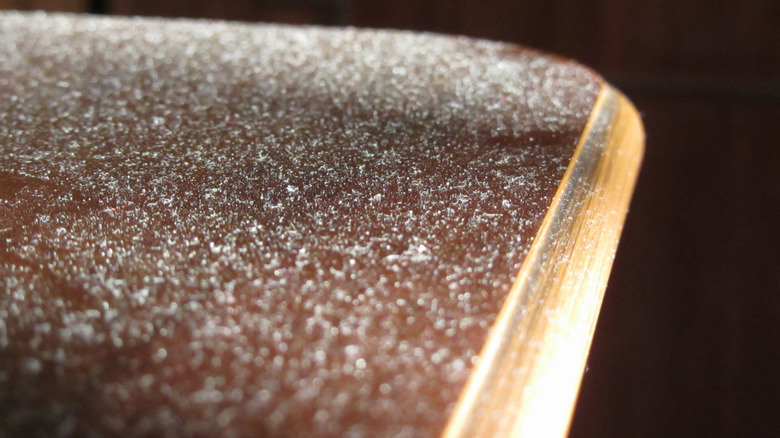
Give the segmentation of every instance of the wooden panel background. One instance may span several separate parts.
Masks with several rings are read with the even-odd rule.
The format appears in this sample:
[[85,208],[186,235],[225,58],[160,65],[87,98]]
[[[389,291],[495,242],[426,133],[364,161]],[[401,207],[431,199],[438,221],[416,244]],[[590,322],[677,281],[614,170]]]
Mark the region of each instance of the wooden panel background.
[[401,28],[461,34],[519,43],[573,57],[601,72],[632,99],[642,114],[647,132],[647,147],[644,165],[607,292],[571,432],[574,437],[607,436],[780,436],[780,263],[780,242],[776,209],[780,200],[780,3],[775,0],[652,0],[637,3],[629,0],[560,1],[528,0],[381,0],[291,0],[241,1],[71,0],[0,0],[0,8],[80,10],[105,13],[202,17]]

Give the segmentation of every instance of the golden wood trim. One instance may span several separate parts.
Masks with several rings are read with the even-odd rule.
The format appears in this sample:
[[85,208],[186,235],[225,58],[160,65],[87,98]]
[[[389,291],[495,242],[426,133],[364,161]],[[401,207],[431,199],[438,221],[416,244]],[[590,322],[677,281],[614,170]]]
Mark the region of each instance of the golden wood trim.
[[605,85],[548,212],[480,354],[480,359],[457,403],[443,434],[447,438],[564,436],[567,431],[611,266],[643,153],[644,133],[637,112],[628,100],[609,86]]

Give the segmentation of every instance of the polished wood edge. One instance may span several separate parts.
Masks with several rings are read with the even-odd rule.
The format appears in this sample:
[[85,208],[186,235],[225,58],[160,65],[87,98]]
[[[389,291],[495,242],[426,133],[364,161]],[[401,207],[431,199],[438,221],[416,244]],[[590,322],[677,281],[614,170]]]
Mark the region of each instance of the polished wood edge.
[[605,84],[557,192],[482,350],[479,361],[471,375],[443,432],[443,437],[562,437],[567,432],[608,277],[644,150],[644,130],[634,106],[617,91]]

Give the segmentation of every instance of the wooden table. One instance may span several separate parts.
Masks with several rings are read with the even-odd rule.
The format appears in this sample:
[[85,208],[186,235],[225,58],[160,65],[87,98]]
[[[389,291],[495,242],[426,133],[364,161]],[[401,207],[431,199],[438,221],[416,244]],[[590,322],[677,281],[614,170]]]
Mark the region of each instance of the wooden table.
[[642,125],[629,102],[591,71],[572,62],[516,46],[455,37],[401,32],[186,21],[8,13],[0,15],[0,368],[0,433],[9,435],[120,436],[432,436],[560,436],[566,432],[608,274],[642,155]]

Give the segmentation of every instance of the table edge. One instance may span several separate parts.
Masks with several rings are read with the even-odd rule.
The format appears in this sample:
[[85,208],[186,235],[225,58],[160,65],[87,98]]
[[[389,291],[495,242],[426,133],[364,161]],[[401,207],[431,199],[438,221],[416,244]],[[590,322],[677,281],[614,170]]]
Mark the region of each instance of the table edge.
[[628,99],[608,84],[604,83],[569,165],[525,259],[480,353],[480,359],[466,384],[442,434],[444,438],[471,437],[563,436],[567,433],[608,278],[644,151],[644,130],[637,111]]

